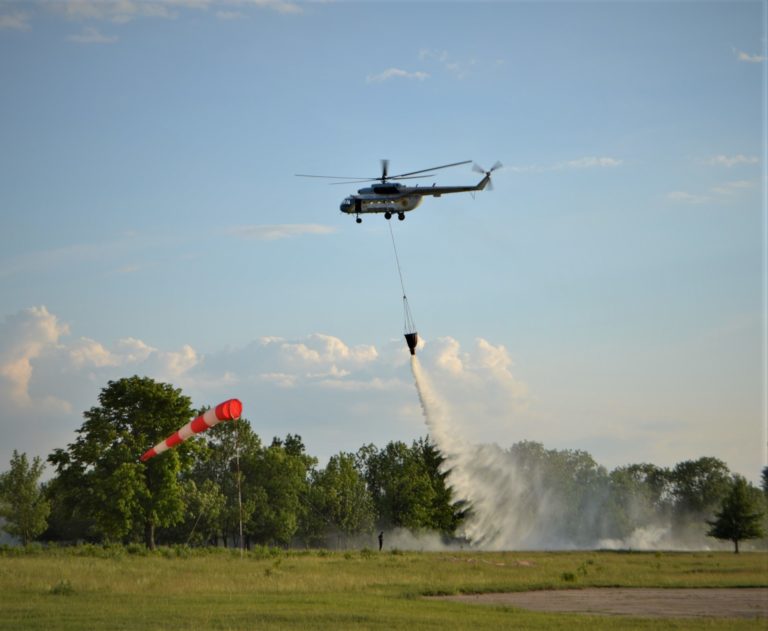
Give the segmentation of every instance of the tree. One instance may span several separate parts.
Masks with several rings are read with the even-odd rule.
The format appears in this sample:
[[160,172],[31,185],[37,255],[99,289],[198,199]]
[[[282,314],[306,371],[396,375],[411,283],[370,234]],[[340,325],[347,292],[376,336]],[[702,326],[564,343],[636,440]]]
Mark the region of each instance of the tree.
[[734,552],[739,554],[739,541],[762,537],[764,534],[761,523],[763,512],[758,509],[757,489],[751,486],[743,476],[734,475],[731,490],[723,500],[720,511],[715,513],[715,519],[706,523],[711,527],[706,535],[722,540],[728,540],[734,542]]
[[400,527],[413,529],[434,528],[433,518],[433,507],[436,497],[436,492],[424,461],[416,446],[409,448],[403,441],[389,442],[383,450],[379,450],[372,446],[365,446],[358,453],[358,458],[377,511],[380,525]]
[[189,398],[169,384],[158,383],[149,378],[135,376],[109,382],[99,395],[99,405],[84,413],[85,421],[79,430],[77,440],[65,449],[56,449],[47,459],[57,468],[56,485],[64,494],[67,511],[89,521],[92,535],[105,540],[137,540],[143,538],[148,547],[155,548],[155,527],[170,527],[184,518],[183,494],[179,474],[191,466],[193,452],[200,447],[197,441],[188,441],[145,463],[139,462],[138,457],[148,448],[162,440],[189,420],[193,415]]
[[288,545],[299,529],[299,525],[307,510],[306,497],[308,490],[310,472],[317,459],[306,454],[301,437],[288,435],[285,441],[277,439],[268,447],[241,454],[240,461],[243,483],[243,502],[252,502],[253,510],[245,528],[247,537],[261,544]]
[[19,537],[25,546],[46,529],[48,516],[50,512],[50,504],[45,498],[39,482],[44,466],[40,458],[36,457],[29,463],[26,453],[19,454],[15,449],[10,462],[10,470],[0,474],[0,515],[7,521],[3,527],[9,534]]
[[714,457],[703,457],[693,461],[685,461],[677,464],[670,473],[671,491],[678,520],[685,520],[689,517],[702,518],[710,515],[722,500],[730,488],[730,473],[726,463]]
[[310,540],[318,541],[317,532],[327,532],[329,528],[346,537],[372,531],[375,518],[375,513],[371,496],[366,486],[365,481],[356,467],[354,455],[343,452],[331,457],[325,470],[313,472],[309,497],[308,525],[305,529]]

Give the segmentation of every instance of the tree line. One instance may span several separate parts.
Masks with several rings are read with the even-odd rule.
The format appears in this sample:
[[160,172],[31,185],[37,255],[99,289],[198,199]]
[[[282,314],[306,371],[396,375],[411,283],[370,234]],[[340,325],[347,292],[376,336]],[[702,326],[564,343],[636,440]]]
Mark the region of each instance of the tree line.
[[[55,468],[53,478],[41,485],[42,461],[14,451],[9,470],[0,475],[0,516],[5,519],[4,529],[25,543],[35,540],[66,542],[142,542],[150,548],[167,544],[246,546],[254,545],[336,547],[371,536],[376,530],[394,528],[439,532],[447,540],[456,539],[473,509],[452,496],[442,466],[443,456],[427,437],[408,444],[395,440],[380,448],[368,443],[354,453],[339,452],[322,469],[295,433],[264,444],[247,419],[221,424],[143,464],[137,457],[203,410],[193,410],[191,400],[171,385],[136,376],[109,382],[99,395],[99,404],[87,411],[73,443],[50,454],[47,462]],[[582,450],[549,450],[539,443],[524,440],[504,452],[520,471],[533,472],[559,510],[557,518],[542,526],[575,546],[593,544],[595,532],[606,538],[624,539],[636,529],[663,521],[683,533],[692,524],[709,524],[707,535],[734,542],[763,536],[768,493],[768,466],[762,471],[762,490],[729,471],[724,462],[708,456],[667,468],[634,463],[608,471]],[[532,496],[524,499],[516,511],[534,510]]]

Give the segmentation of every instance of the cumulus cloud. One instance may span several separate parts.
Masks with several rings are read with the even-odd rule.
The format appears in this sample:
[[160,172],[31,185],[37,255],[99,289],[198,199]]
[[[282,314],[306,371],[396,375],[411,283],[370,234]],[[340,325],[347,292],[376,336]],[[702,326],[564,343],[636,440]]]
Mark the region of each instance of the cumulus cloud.
[[720,166],[731,167],[744,164],[756,164],[760,161],[756,156],[747,156],[742,154],[730,155],[722,155],[711,156],[706,162],[711,165]]
[[738,60],[742,62],[753,63],[761,63],[766,60],[765,56],[757,54],[751,54],[734,48],[734,52],[736,55]]
[[[63,447],[74,439],[74,432],[82,423],[82,412],[97,404],[99,391],[110,381],[137,374],[175,385],[192,398],[194,405],[210,405],[234,396],[241,398],[258,432],[265,437],[299,432],[313,452],[323,459],[342,449],[353,450],[368,442],[381,445],[391,440],[410,440],[426,433],[407,365],[409,355],[400,337],[380,344],[354,344],[326,332],[290,338],[267,335],[238,347],[202,352],[191,343],[174,348],[133,337],[105,340],[86,334],[70,335],[70,326],[43,306],[30,308],[6,317],[0,325],[0,395],[5,413],[0,419],[0,463],[15,448],[45,457],[54,447]],[[503,431],[510,429],[506,419],[526,402],[527,390],[515,374],[509,350],[480,337],[465,349],[457,339],[446,337],[421,343],[418,353],[434,375],[436,385],[457,401],[457,408],[469,422],[479,417],[478,409],[490,410],[496,426]],[[512,440],[526,437],[506,434]],[[19,424],[18,417],[30,420]]]
[[331,226],[316,224],[255,224],[234,227],[229,230],[228,234],[241,238],[246,239],[270,241],[295,237],[303,235],[323,235],[335,233],[337,229]]
[[59,321],[57,317],[49,312],[45,306],[28,308],[21,312],[7,317],[0,327],[0,393],[18,405],[27,406],[33,403],[29,393],[29,384],[33,374],[33,361],[41,355],[47,347],[55,346],[61,336],[68,333],[68,327]]
[[366,83],[379,83],[394,79],[403,79],[423,81],[429,77],[429,74],[419,71],[410,72],[405,70],[392,67],[394,68],[389,68],[378,74],[372,75],[368,75],[366,79]]

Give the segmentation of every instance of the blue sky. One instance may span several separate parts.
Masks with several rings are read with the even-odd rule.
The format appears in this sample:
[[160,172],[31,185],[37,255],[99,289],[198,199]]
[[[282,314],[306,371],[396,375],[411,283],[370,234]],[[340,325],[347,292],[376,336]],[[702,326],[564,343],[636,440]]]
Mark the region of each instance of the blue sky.
[[[482,3],[308,3],[195,0],[168,2],[0,2],[0,431],[0,463],[15,449],[42,456],[70,441],[107,380],[141,373],[176,384],[199,406],[238,396],[261,437],[299,433],[322,464],[335,452],[425,435],[402,338],[400,289],[386,221],[369,215],[359,227],[337,207],[356,188],[294,177],[294,173],[377,175],[381,157],[398,173],[471,158],[486,167],[500,159],[493,192],[428,199],[403,222],[393,222],[411,308],[424,343],[419,356],[471,442],[538,440],[550,448],[583,448],[608,467],[641,461],[665,465],[710,454],[754,480],[765,463],[764,349],[765,153],[765,2]],[[480,177],[466,166],[439,172],[439,184],[474,184]]]

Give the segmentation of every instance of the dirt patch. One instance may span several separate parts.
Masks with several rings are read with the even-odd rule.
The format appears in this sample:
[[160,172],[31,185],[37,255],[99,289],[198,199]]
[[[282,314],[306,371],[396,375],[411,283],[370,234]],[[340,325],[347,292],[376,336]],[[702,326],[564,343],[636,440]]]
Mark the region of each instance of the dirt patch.
[[768,618],[768,588],[708,589],[618,588],[588,588],[581,589],[447,596],[441,599],[468,603],[510,606],[537,611],[599,614],[604,615],[625,615],[660,618],[705,618],[709,617],[728,618]]

